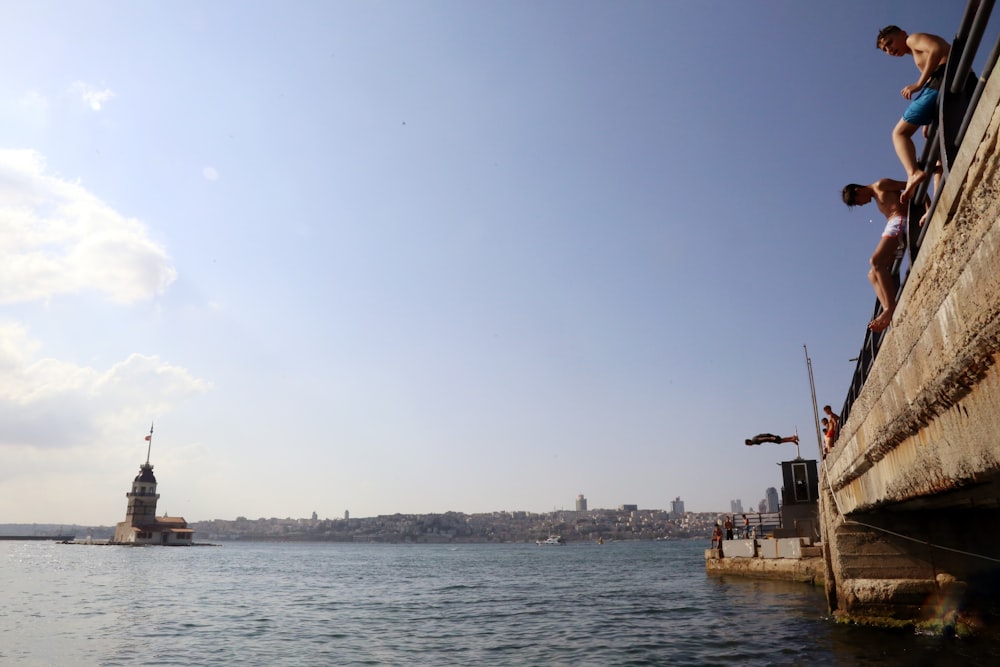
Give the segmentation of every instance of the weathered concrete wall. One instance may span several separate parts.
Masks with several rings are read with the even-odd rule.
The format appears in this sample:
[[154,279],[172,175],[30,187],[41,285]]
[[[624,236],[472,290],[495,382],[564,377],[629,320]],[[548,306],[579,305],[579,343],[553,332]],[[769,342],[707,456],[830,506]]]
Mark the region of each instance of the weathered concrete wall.
[[[1000,469],[1000,380],[996,365],[1000,352],[1000,158],[997,148],[1000,111],[996,106],[999,90],[993,89],[990,100],[985,99],[990,121],[981,141],[972,143],[976,151],[965,174],[952,172],[939,205],[875,363],[828,464],[841,509],[846,513],[900,502],[975,483],[982,473],[994,476]],[[954,202],[955,211],[948,216],[948,202]],[[970,149],[968,136],[962,151]]]
[[734,575],[744,577],[791,581],[820,585],[824,585],[824,571],[822,558],[817,556],[799,559],[728,558],[706,557],[706,573],[717,575]]
[[1000,557],[999,539],[990,535],[1000,524],[1000,289],[1000,77],[995,69],[951,172],[883,344],[833,453],[827,457],[822,475],[821,508],[827,545],[827,592],[833,609],[842,616],[858,619],[921,619],[944,599],[954,606],[950,614],[960,614],[968,598],[954,595],[970,581],[993,581]]

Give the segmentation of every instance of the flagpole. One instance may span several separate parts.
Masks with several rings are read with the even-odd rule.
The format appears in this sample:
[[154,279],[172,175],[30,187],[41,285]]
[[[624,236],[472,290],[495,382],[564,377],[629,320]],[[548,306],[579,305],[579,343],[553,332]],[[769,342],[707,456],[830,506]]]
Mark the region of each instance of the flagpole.
[[149,435],[146,439],[149,443],[147,449],[147,459],[146,464],[148,467],[149,463],[151,446],[153,431],[153,424],[151,421],[151,426],[150,430]]

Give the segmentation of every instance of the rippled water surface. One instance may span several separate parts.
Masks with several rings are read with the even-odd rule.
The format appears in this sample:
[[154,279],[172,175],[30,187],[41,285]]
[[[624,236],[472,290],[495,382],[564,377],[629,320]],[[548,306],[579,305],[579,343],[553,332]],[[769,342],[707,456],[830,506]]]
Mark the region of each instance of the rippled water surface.
[[624,542],[546,547],[531,545],[384,545],[227,543],[217,548],[138,548],[64,545],[44,542],[0,542],[0,665],[614,665],[895,665],[1000,664],[1000,650],[988,644],[840,626],[827,619],[822,590],[807,585],[705,576],[702,543],[689,542]]

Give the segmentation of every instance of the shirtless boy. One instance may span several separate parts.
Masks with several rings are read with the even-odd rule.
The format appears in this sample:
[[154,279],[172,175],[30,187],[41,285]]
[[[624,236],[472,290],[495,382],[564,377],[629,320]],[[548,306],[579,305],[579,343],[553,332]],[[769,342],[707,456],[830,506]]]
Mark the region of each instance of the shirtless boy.
[[893,131],[892,138],[895,150],[907,174],[907,182],[900,196],[903,203],[912,197],[917,186],[926,178],[927,174],[918,167],[915,147],[912,137],[919,127],[932,124],[937,117],[938,103],[938,90],[941,85],[950,50],[950,44],[939,36],[925,33],[908,34],[897,26],[891,24],[878,32],[877,47],[888,55],[899,57],[911,54],[920,73],[917,81],[901,89],[902,96],[911,102]]
[[835,438],[839,434],[840,420],[839,415],[833,413],[831,405],[826,405],[823,409],[824,412],[829,421],[832,428],[832,434]]
[[895,306],[895,296],[898,285],[891,271],[897,250],[902,247],[906,232],[906,207],[901,201],[901,196],[907,186],[905,182],[884,178],[868,185],[849,184],[842,189],[842,198],[847,207],[862,206],[874,200],[880,211],[887,218],[887,223],[875,251],[870,260],[871,266],[868,276],[878,299],[883,311],[868,325],[869,329],[878,332],[885,330],[889,326]]
[[799,440],[798,435],[784,437],[768,433],[755,435],[754,438],[745,440],[745,445],[749,446],[754,445],[759,445],[765,442],[779,444],[793,442],[798,444]]

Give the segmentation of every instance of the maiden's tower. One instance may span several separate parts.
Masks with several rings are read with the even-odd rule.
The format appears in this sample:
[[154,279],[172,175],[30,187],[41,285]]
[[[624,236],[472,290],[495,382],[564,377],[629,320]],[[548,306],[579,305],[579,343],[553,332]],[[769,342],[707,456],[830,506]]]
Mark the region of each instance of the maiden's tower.
[[157,485],[152,466],[149,461],[153,431],[152,427],[145,439],[149,443],[146,462],[140,466],[139,473],[134,480],[130,491],[125,494],[128,500],[125,520],[117,524],[113,542],[119,544],[140,545],[188,546],[192,544],[194,531],[188,527],[187,522],[181,517],[156,517],[156,506],[159,495],[156,491]]

